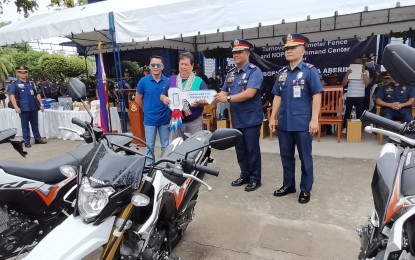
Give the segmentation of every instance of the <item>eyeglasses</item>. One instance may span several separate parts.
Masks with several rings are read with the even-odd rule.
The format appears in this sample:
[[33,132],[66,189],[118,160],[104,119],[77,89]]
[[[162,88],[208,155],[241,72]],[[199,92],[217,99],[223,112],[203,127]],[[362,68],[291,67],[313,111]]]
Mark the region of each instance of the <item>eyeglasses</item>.
[[150,66],[154,68],[155,67],[160,68],[164,65],[160,64],[151,63]]

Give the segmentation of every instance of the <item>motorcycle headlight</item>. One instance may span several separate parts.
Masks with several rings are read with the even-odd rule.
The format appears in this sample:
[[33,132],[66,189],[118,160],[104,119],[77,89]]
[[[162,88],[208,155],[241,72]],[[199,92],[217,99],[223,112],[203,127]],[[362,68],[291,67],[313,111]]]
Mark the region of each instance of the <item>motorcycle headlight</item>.
[[90,186],[88,179],[85,176],[82,180],[79,190],[78,201],[78,208],[80,213],[82,217],[87,219],[92,218],[98,215],[109,202],[109,196],[115,192],[115,191],[112,187],[94,188]]

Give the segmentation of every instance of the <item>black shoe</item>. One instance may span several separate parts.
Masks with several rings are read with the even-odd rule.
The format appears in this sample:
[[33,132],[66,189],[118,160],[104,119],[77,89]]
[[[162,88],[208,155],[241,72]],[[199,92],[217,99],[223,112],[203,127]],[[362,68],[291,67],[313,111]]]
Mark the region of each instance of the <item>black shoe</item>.
[[261,182],[249,182],[247,186],[245,187],[245,191],[249,192],[252,191],[256,190],[257,189],[261,186]]
[[238,179],[232,182],[231,185],[232,186],[241,186],[248,183],[249,181],[246,179],[238,178]]
[[289,187],[282,186],[281,188],[275,191],[273,195],[279,197],[285,196],[291,193],[295,193],[296,191],[296,189],[292,187],[291,188]]
[[25,143],[25,147],[27,148],[30,148],[31,146],[31,144],[29,143]]
[[40,139],[39,140],[35,140],[35,144],[46,144],[47,142],[47,141]]
[[298,201],[299,203],[304,204],[309,202],[311,197],[311,193],[309,192],[300,192],[300,193]]

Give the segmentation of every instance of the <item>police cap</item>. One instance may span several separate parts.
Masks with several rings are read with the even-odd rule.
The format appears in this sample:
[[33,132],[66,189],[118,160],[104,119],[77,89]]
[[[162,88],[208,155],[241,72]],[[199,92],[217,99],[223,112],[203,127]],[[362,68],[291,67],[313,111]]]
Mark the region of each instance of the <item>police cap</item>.
[[124,71],[124,73],[130,73],[130,71],[126,68]]
[[143,71],[150,71],[150,70],[149,66],[144,66]]
[[287,35],[282,37],[283,43],[284,43],[284,47],[290,47],[302,45],[309,43],[309,39],[306,37],[300,34],[289,34]]
[[19,66],[14,68],[16,69],[14,70],[19,71],[27,71],[30,69],[28,67],[24,66]]
[[235,39],[235,40],[231,42],[232,52],[245,50],[249,50],[253,49],[253,45],[247,41],[245,40],[239,39]]

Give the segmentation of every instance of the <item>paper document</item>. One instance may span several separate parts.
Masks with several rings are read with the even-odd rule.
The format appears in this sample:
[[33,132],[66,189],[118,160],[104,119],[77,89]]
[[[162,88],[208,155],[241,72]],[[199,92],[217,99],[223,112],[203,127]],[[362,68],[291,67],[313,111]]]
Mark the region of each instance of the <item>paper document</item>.
[[349,70],[351,70],[351,72],[348,77],[348,79],[361,79],[362,77],[362,75],[363,65],[359,64],[350,64]]

